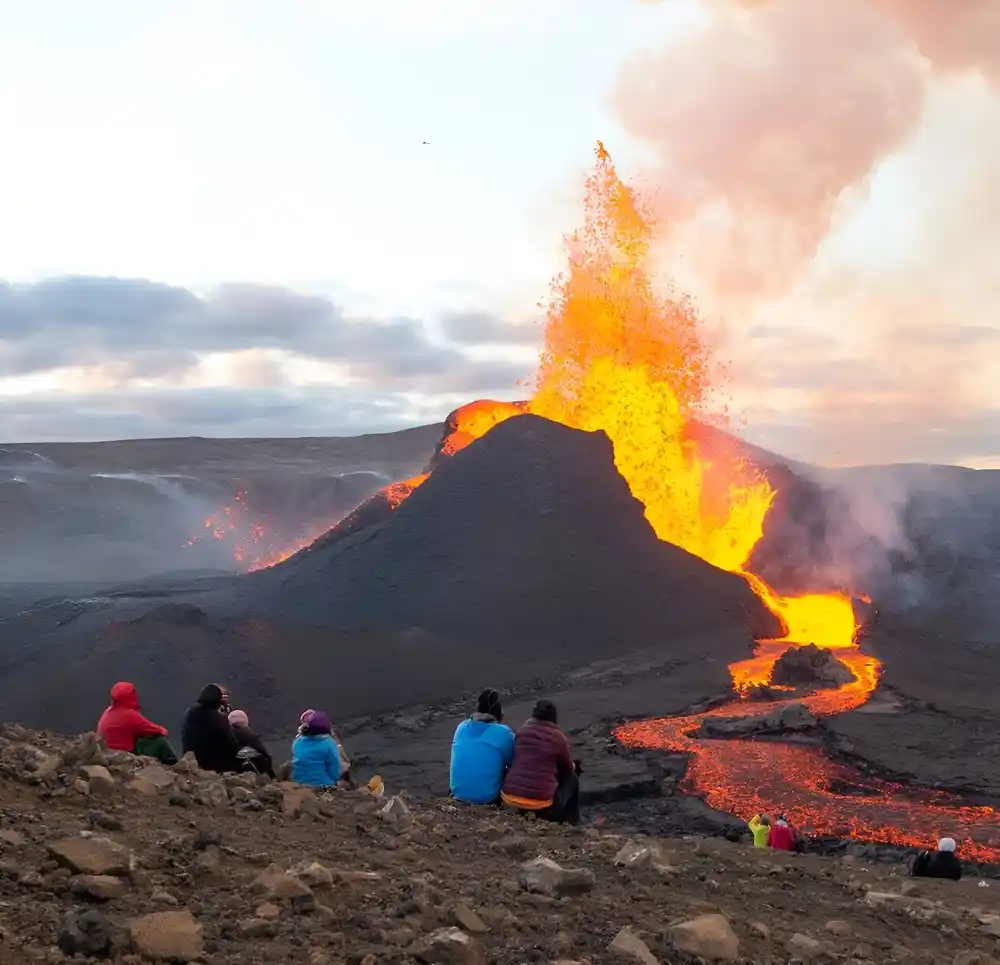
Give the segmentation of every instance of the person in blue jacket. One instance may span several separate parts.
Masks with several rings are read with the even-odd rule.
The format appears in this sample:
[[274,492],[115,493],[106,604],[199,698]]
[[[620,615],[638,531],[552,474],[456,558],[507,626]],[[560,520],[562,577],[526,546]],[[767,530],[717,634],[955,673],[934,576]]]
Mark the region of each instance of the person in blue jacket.
[[503,723],[501,699],[497,690],[491,688],[480,692],[477,703],[477,711],[457,726],[452,743],[450,773],[451,796],[465,803],[477,805],[495,804],[499,802],[503,779],[514,757],[514,732]]
[[336,786],[341,776],[341,763],[338,745],[332,736],[332,729],[328,714],[314,710],[293,742],[291,778],[293,782],[317,788],[330,788]]

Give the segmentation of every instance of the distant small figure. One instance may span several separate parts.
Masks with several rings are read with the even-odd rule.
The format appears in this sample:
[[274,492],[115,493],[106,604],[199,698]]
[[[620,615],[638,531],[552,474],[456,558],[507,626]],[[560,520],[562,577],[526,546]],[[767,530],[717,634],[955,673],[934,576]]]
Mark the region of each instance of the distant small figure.
[[490,687],[479,694],[476,712],[458,724],[452,742],[450,768],[450,788],[453,799],[474,805],[500,804],[503,780],[514,757],[515,737],[513,731],[503,723],[503,713],[500,693]]
[[530,718],[516,733],[513,762],[504,779],[501,796],[504,804],[522,811],[534,812],[538,818],[559,823],[580,824],[580,764],[573,760],[568,740],[558,726],[557,708],[551,700],[543,699],[537,702]]
[[193,753],[201,769],[221,773],[232,773],[241,770],[237,756],[239,745],[228,720],[229,706],[229,696],[225,688],[217,684],[208,684],[202,690],[195,705],[188,710],[185,716],[182,732],[183,751]]
[[768,846],[768,839],[770,831],[770,818],[766,815],[754,815],[748,823],[748,827],[752,834],[753,838],[753,847],[759,849],[766,849]]
[[773,849],[787,851],[795,851],[797,836],[784,815],[780,815],[770,829],[767,839],[767,846]]
[[247,713],[238,709],[230,712],[228,718],[233,734],[239,746],[237,757],[242,771],[253,773],[263,773],[274,779],[275,776],[272,759],[259,737],[251,730]]
[[332,728],[327,713],[315,710],[302,727],[292,746],[292,759],[291,778],[294,782],[316,788],[327,789],[335,787],[341,778],[341,765],[337,742],[332,738]]
[[956,854],[956,841],[950,837],[945,837],[939,840],[936,851],[925,850],[916,856],[910,869],[910,876],[957,880],[962,879],[962,869],[961,864]]
[[111,688],[110,695],[111,703],[102,714],[97,725],[97,733],[109,749],[154,758],[167,765],[177,764],[177,756],[167,739],[168,733],[166,728],[147,719],[140,711],[140,704],[136,687],[131,682],[120,681]]

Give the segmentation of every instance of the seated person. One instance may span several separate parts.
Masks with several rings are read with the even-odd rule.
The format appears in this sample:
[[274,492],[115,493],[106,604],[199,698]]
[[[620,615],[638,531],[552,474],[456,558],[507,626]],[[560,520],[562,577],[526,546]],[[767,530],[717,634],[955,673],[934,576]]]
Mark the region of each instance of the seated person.
[[97,733],[109,749],[155,758],[168,766],[177,763],[177,757],[167,738],[167,729],[147,719],[141,712],[136,687],[130,682],[120,681],[111,688],[110,695],[111,703],[102,714],[97,726]]
[[794,831],[788,823],[785,817],[780,815],[770,829],[767,839],[768,848],[787,851],[796,851],[796,836]]
[[[337,745],[338,753],[340,758],[341,776],[340,781],[351,787],[355,786],[351,768],[351,763],[338,736],[331,726],[330,735]],[[310,708],[302,713],[300,717],[300,725],[297,732],[300,736],[307,725],[308,720],[315,711]]]
[[541,819],[561,823],[578,824],[580,819],[579,788],[579,764],[573,760],[567,738],[557,725],[557,709],[552,701],[544,699],[537,702],[530,718],[516,733],[513,762],[504,779],[501,796],[504,804],[522,811],[533,811]]
[[324,789],[336,786],[341,777],[341,765],[337,742],[332,738],[332,728],[327,714],[314,710],[293,742],[291,776],[292,781],[311,787]]
[[457,726],[452,743],[450,771],[450,787],[452,796],[457,800],[474,805],[499,804],[503,780],[513,759],[515,740],[513,731],[504,724],[500,695],[494,688],[480,692],[477,703],[477,711]]
[[272,759],[259,737],[250,728],[248,716],[243,710],[232,710],[228,716],[229,723],[239,748],[237,752],[237,758],[243,771],[253,773],[262,773],[274,778],[275,776]]
[[193,753],[201,769],[221,773],[237,772],[241,769],[237,754],[240,749],[228,720],[229,707],[227,691],[218,684],[211,684],[204,686],[196,704],[187,711],[182,728],[183,753]]
[[771,825],[770,818],[766,815],[755,814],[748,823],[748,827],[752,835],[754,848],[761,849],[767,849]]
[[956,855],[956,841],[950,837],[939,839],[937,851],[923,851],[915,858],[909,874],[914,877],[925,877],[956,880],[960,880],[962,876],[961,864]]

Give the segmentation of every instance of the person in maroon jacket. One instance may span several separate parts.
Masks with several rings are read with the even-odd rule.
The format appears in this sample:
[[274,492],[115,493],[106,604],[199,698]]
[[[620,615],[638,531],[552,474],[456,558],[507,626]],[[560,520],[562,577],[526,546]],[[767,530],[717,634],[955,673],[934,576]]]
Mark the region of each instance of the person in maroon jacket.
[[580,822],[579,779],[580,767],[572,758],[569,743],[564,733],[559,729],[557,709],[552,701],[544,699],[537,701],[530,719],[516,732],[513,761],[504,779],[501,796],[505,804],[518,810],[534,812],[540,819],[575,825]]
[[785,817],[781,815],[771,827],[768,836],[768,847],[779,850],[790,851],[796,850],[796,844],[797,836]]

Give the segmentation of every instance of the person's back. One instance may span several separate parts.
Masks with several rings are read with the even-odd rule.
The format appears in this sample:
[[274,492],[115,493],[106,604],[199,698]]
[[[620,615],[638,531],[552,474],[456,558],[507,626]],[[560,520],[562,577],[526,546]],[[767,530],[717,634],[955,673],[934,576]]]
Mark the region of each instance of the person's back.
[[955,853],[956,844],[953,838],[942,838],[938,845],[938,850],[921,852],[915,860],[911,869],[911,876],[955,880],[960,880],[962,876],[961,864]]
[[452,796],[462,802],[475,805],[493,804],[499,801],[504,778],[514,756],[515,738],[513,731],[502,722],[502,709],[499,694],[493,689],[480,693],[476,712],[457,726],[452,743],[450,769],[450,787]]
[[558,726],[555,704],[548,700],[539,700],[536,705],[531,718],[516,732],[513,761],[503,781],[501,797],[504,804],[522,810],[533,811],[546,820],[576,824],[579,820],[579,781],[577,775],[578,768],[573,760],[568,740]]
[[202,691],[196,704],[188,710],[185,716],[182,733],[183,753],[193,753],[201,769],[221,773],[240,771],[237,755],[239,747],[228,721],[225,692],[218,684],[209,684]]
[[272,759],[269,753],[258,736],[251,730],[247,714],[241,710],[234,710],[228,716],[233,735],[238,745],[237,758],[241,770],[265,774],[273,778],[275,776]]
[[773,849],[788,851],[794,851],[796,840],[794,831],[785,821],[779,818],[777,822],[771,826],[767,839],[767,846]]
[[753,837],[753,847],[759,849],[766,849],[768,846],[768,842],[770,831],[770,819],[766,816],[754,815],[748,823],[748,827]]
[[159,758],[168,763],[176,763],[176,758],[166,739],[168,732],[166,728],[147,719],[140,711],[140,704],[136,687],[130,682],[120,681],[111,688],[110,695],[111,703],[102,714],[97,725],[97,733],[109,749]]
[[318,788],[334,787],[341,778],[340,754],[337,743],[331,735],[331,727],[327,715],[321,712],[314,712],[292,743],[292,757],[291,780],[297,783]]

